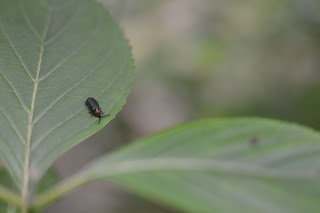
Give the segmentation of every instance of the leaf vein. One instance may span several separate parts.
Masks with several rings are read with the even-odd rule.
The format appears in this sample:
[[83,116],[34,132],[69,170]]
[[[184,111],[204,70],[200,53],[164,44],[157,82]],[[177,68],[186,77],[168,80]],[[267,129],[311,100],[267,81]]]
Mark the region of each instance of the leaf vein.
[[75,4],[78,6],[76,10],[73,14],[69,19],[67,23],[62,27],[61,26],[61,30],[60,30],[54,34],[51,38],[47,40],[44,44],[46,46],[53,42],[54,41],[67,30],[75,18],[77,13],[78,13],[78,10],[77,9],[79,8],[79,4]]
[[87,39],[80,44],[78,48],[67,57],[61,62],[58,64],[51,70],[45,75],[38,80],[41,81],[43,80],[55,71],[60,67],[66,62],[76,55],[80,50],[83,47],[87,44],[94,34],[95,36],[98,31],[98,26],[96,26],[93,32],[89,35]]
[[38,31],[36,31],[36,30],[33,24],[32,25],[30,18],[29,20],[29,15],[28,15],[26,10],[23,4],[23,1],[20,1],[19,5],[19,9],[20,9],[25,20],[27,24],[35,36],[36,37],[40,40],[38,41],[41,41],[41,37]]
[[11,144],[0,134],[0,138],[4,141],[5,145],[6,143],[7,145],[12,152],[17,161],[19,166],[21,167],[19,168],[23,168],[22,165],[22,163],[19,158],[17,154]]
[[147,171],[170,170],[181,170],[214,171],[223,172],[231,174],[238,175],[268,178],[283,179],[317,179],[318,177],[315,172],[302,173],[299,171],[294,171],[282,169],[275,169],[264,167],[260,165],[239,163],[233,162],[231,161],[219,160],[208,158],[193,158],[183,157],[179,158],[175,157],[167,157],[163,158],[154,158],[136,159],[132,159],[126,160],[122,162],[117,162],[117,166],[109,167],[109,170],[101,169],[101,167],[105,168],[108,167],[107,161],[101,161],[95,165],[90,169],[85,171],[92,174],[105,177],[108,176],[114,176],[124,174]]
[[17,98],[24,110],[28,113],[31,111],[25,106],[25,105],[22,101],[20,97],[17,92],[13,86],[3,73],[0,71],[1,76],[2,75],[4,79],[8,84],[11,88]]
[[43,80],[50,75],[60,67],[66,62],[69,60],[79,52],[81,48],[85,46],[89,41],[90,40],[87,40],[85,41],[81,44],[80,45],[78,48],[67,57],[59,63],[45,75],[41,78],[40,77],[39,82]]
[[38,81],[41,68],[42,61],[44,50],[44,42],[46,38],[50,23],[51,23],[52,11],[50,9],[47,22],[44,28],[42,39],[40,47],[40,51],[37,70],[36,74],[36,78],[34,82],[34,88],[33,93],[30,110],[29,117],[27,133],[25,147],[24,159],[23,176],[23,180],[22,184],[21,195],[24,200],[27,198],[28,189],[29,181],[29,174],[30,156],[31,140],[33,125],[34,108],[38,85],[39,81]]
[[[46,158],[52,153],[55,153],[51,149],[49,153],[45,153],[43,156],[39,161],[41,163],[42,163],[42,164],[46,162],[45,159]],[[75,135],[87,128],[91,125],[97,121],[92,121],[94,122],[89,123],[89,125],[88,125],[84,128],[72,135],[73,136],[71,136],[67,138],[71,138]],[[117,100],[117,101],[114,102],[111,106],[115,105],[113,104],[115,103],[122,98],[123,95],[125,95],[126,90],[124,90]],[[73,115],[66,120],[69,120],[70,119],[82,111],[85,108],[83,108],[77,112]],[[64,140],[60,142],[61,143],[56,144],[55,148],[60,147],[58,146],[66,141],[67,140]],[[101,92],[98,96],[98,97],[105,91],[107,90],[105,88],[105,90]],[[36,147],[35,147],[31,150],[34,151]],[[39,166],[41,167],[41,164]],[[39,142],[38,144],[40,144]]]
[[[32,147],[31,152],[33,152],[36,148],[43,140],[44,139],[51,133],[65,122],[70,119],[72,118],[79,113],[84,109],[86,108],[84,106],[83,108],[74,114],[70,116],[70,117],[66,119],[62,122],[61,122],[55,127],[51,130],[45,134],[43,134],[43,136],[39,141],[34,143],[35,145],[36,146]],[[112,86],[113,82],[119,78],[121,76],[122,72],[119,72],[118,75],[116,75],[110,83],[108,87],[103,90],[98,96],[99,96],[108,89]]]
[[[71,91],[77,86],[80,84],[88,77],[96,71],[97,71],[97,67],[101,65],[105,60],[106,59],[104,59],[100,61],[93,69],[89,71],[87,75],[86,75],[78,82],[65,92],[61,95],[44,110],[34,121],[34,124],[38,122],[46,113],[47,112],[51,109],[54,104],[58,102],[61,98]],[[106,58],[110,57],[111,51],[109,51]]]
[[[78,85],[83,82],[83,81],[93,73],[94,73],[99,66],[109,57],[112,51],[113,50],[109,50],[105,55],[101,61],[97,63],[93,69],[89,71],[87,75],[84,76],[81,80],[68,90],[64,93],[56,100],[52,103],[34,120],[34,124],[43,117],[44,114],[48,111],[49,111],[52,106],[57,102],[65,95]],[[98,27],[96,27],[95,32],[90,36],[86,42],[83,42],[83,45],[85,45],[89,40],[91,36],[95,34],[98,30]],[[42,80],[46,77],[52,72],[50,71],[49,73],[40,80]],[[76,52],[80,50],[82,47],[82,45],[75,51]],[[72,55],[68,58],[70,58],[74,55]],[[73,54],[75,55],[77,53]],[[65,62],[64,60],[63,64]]]
[[34,81],[34,79],[29,71],[22,60],[20,56],[17,52],[13,44],[6,31],[2,23],[0,23],[1,26],[3,30],[5,36],[8,41],[11,48],[15,54],[17,58],[20,62],[22,66],[30,78]]
[[2,108],[0,108],[0,110],[1,112],[9,123],[12,128],[19,139],[19,141],[22,142],[20,143],[24,145],[24,143],[22,137],[18,132],[17,128],[7,116],[4,112]]

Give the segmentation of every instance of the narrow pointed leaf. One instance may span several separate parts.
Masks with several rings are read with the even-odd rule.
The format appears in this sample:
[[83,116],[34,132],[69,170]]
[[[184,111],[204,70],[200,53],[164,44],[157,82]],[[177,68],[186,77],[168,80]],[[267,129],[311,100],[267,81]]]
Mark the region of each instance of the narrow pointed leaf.
[[[38,180],[57,157],[61,154],[97,131],[109,122],[123,106],[132,81],[132,71],[133,67],[129,46],[121,31],[104,8],[94,1],[88,0],[79,1],[73,0],[32,0],[28,1],[14,0],[0,0],[0,126],[0,157],[5,164],[17,185],[26,195],[30,176],[34,180]],[[90,117],[85,102],[88,97],[93,97],[98,100],[103,111],[111,116],[102,118],[99,126],[97,117]]]
[[92,179],[99,179],[103,178],[114,181],[135,192],[153,200],[162,202],[188,212],[205,213],[223,212],[227,213],[240,212],[248,213],[265,212],[293,213],[297,212],[320,212],[319,198],[320,194],[320,137],[319,133],[304,127],[279,121],[251,118],[239,118],[235,119],[221,119],[201,121],[184,125],[164,131],[136,142],[129,146],[103,158],[92,164],[85,173]]

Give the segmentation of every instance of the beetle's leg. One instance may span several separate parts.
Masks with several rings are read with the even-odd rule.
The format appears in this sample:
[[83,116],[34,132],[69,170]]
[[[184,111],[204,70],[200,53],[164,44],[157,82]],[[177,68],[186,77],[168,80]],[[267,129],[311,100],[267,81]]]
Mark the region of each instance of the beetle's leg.
[[88,114],[92,115],[90,116],[91,118],[94,114],[92,112],[88,112]]
[[98,124],[100,124],[101,119],[101,115],[99,118],[99,120]]

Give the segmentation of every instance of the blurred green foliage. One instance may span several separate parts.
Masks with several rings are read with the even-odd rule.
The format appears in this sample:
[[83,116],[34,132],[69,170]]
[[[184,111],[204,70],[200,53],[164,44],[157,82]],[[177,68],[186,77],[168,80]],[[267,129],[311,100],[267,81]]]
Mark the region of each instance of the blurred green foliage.
[[[81,146],[75,149],[74,154],[80,157],[69,157],[81,165],[88,160],[137,138],[178,123],[209,117],[234,116],[261,116],[293,121],[320,129],[320,101],[318,97],[320,92],[320,12],[320,0],[241,0],[165,0],[161,1],[151,0],[99,0],[104,3],[124,30],[132,46],[136,65],[135,85],[124,109],[112,123]],[[126,194],[114,208],[114,212],[144,212],[151,212],[148,204],[130,200]],[[83,209],[90,204],[74,199],[79,203],[83,203]],[[75,163],[68,166],[69,170],[76,167]],[[154,210],[152,212],[168,212],[164,210]],[[65,166],[68,162],[62,161],[60,165]],[[78,212],[70,208],[67,212]],[[86,160],[84,153],[90,153]],[[69,151],[68,156],[73,155]]]
[[[317,107],[309,106],[315,104],[317,96],[310,97],[310,90],[319,87],[320,19],[319,11],[320,7],[320,2],[316,0],[282,0],[267,0],[259,1],[249,0],[237,1],[233,0],[167,1],[151,1],[138,0],[134,1],[122,1],[121,3],[105,1],[110,8],[123,25],[131,41],[137,62],[136,88],[133,92],[138,96],[140,91],[148,90],[152,94],[149,81],[170,91],[170,95],[180,103],[180,108],[185,108],[188,112],[183,120],[188,120],[216,116],[243,115],[263,116],[295,121],[320,129],[320,119]],[[131,100],[127,107],[130,112],[130,103],[138,100]]]

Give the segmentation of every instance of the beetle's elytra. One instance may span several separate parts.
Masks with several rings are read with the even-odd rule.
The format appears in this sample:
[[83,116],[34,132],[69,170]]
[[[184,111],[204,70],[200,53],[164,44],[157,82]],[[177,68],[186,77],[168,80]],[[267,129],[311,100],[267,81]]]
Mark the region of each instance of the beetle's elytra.
[[90,97],[88,98],[87,98],[86,102],[85,102],[89,109],[91,114],[97,117],[99,117],[99,123],[97,124],[100,124],[101,118],[104,117],[108,116],[111,114],[104,115],[104,114],[101,109],[98,103],[94,98]]

